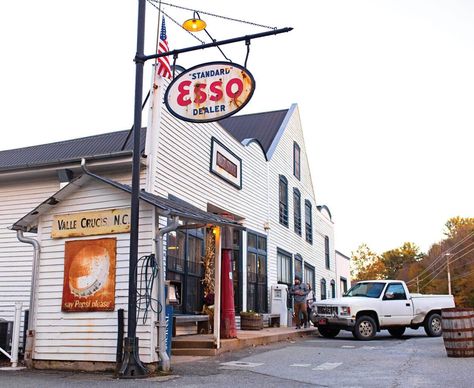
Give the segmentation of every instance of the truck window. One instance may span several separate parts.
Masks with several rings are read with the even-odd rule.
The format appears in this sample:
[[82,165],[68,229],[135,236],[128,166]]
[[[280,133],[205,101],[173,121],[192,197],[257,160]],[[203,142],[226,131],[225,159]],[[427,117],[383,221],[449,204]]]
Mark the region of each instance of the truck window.
[[[388,286],[384,296],[384,300],[407,300],[405,290],[402,284],[400,283],[393,283]],[[389,293],[393,295],[390,297],[385,296]]]
[[364,282],[360,282],[353,287],[347,292],[345,296],[352,297],[362,297],[379,298],[385,285],[385,283],[372,282],[368,283]]

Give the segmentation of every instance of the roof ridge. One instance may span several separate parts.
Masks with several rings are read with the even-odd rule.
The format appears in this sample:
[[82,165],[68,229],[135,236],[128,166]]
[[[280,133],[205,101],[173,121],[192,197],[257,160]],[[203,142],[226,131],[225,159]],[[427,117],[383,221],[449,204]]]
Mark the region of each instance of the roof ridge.
[[[105,136],[109,136],[115,134],[117,134],[123,132],[128,132],[131,130],[129,129],[124,129],[126,130],[121,130],[109,132],[93,135],[70,139],[57,141],[49,143],[46,143],[29,146],[4,150],[0,150],[0,153],[8,151],[15,151],[26,150],[30,149],[44,146],[48,146],[60,144],[66,144],[68,143],[86,139],[97,138]],[[142,128],[142,130],[144,129],[146,128]]]
[[281,112],[288,111],[289,109],[287,108],[285,109],[281,109],[269,111],[252,113],[241,115],[237,115],[228,117],[218,121],[218,122],[223,121],[227,119],[237,118],[246,117],[254,115],[261,115],[265,114]]

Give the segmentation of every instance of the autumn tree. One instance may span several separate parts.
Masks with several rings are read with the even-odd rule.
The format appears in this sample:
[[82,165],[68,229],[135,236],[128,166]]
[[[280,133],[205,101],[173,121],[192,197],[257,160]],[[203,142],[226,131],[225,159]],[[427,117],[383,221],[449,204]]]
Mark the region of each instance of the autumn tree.
[[379,256],[368,247],[367,244],[361,244],[355,252],[352,252],[351,265],[351,278],[355,280],[359,280],[382,279],[385,271],[384,265]]

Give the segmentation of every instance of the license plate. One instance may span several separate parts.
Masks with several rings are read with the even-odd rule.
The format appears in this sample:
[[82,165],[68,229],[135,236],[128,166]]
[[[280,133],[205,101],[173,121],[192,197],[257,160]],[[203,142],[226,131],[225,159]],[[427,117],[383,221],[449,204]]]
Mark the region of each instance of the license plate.
[[322,318],[318,320],[318,324],[321,325],[325,325],[327,324],[327,320],[326,318]]

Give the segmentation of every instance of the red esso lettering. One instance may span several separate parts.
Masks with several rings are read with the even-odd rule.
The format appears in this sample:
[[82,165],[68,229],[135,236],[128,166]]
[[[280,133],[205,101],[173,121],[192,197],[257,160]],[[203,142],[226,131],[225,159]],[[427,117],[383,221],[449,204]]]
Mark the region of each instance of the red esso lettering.
[[204,83],[197,83],[194,87],[194,100],[193,100],[195,104],[201,104],[205,102],[207,98],[207,94],[204,91],[207,85]]
[[[234,99],[238,97],[242,94],[244,86],[242,80],[238,78],[233,78],[227,83],[226,88],[226,92],[227,96]],[[236,86],[236,90],[235,91],[234,85]]]
[[[189,98],[185,99],[185,97],[189,96],[190,92],[189,87],[191,85],[191,81],[187,80],[182,82],[178,85],[178,91],[179,93],[177,97],[177,101],[178,105],[182,106],[186,106],[190,104],[191,103],[191,99]],[[184,88],[188,87],[188,89]]]
[[221,99],[222,99],[223,95],[222,85],[222,81],[216,81],[212,83],[211,82],[210,89],[211,93],[210,100],[213,101],[217,101]]
[[238,78],[232,78],[223,88],[223,83],[221,80],[212,82],[209,87],[209,95],[206,93],[207,83],[196,83],[193,89],[194,99],[191,98],[190,87],[192,82],[189,80],[182,81],[178,86],[177,104],[184,107],[188,105],[192,102],[196,104],[202,104],[206,102],[209,96],[209,100],[215,102],[221,100],[224,95],[224,89],[227,97],[234,99],[239,97],[242,93],[244,88],[243,81]]

